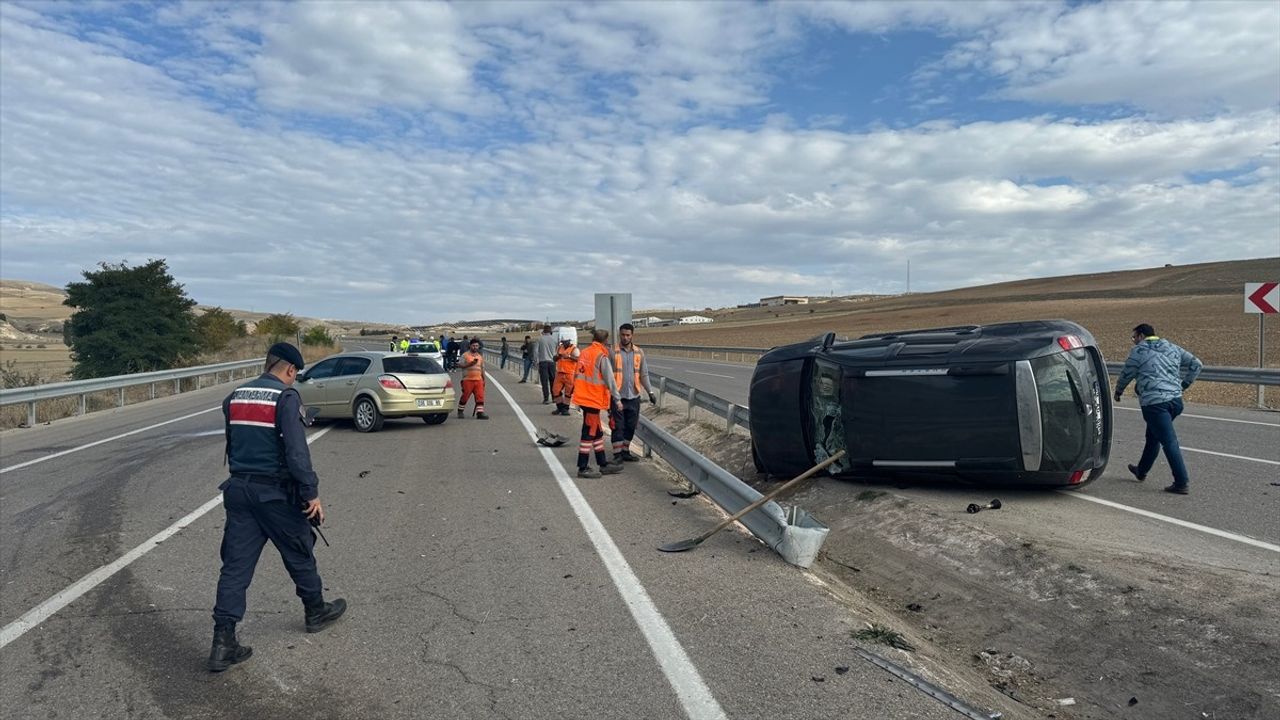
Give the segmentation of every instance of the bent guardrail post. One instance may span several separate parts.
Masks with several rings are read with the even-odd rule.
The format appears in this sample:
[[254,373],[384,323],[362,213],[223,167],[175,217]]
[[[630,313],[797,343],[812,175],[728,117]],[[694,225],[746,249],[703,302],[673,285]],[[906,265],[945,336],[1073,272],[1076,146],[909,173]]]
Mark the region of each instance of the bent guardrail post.
[[[761,498],[762,494],[642,416],[636,435],[647,447],[651,447],[667,462],[728,513],[732,514]],[[785,512],[778,503],[771,501],[747,514],[739,521],[756,536],[788,562],[803,568],[811,566],[830,530],[804,510],[793,506],[790,513]]]

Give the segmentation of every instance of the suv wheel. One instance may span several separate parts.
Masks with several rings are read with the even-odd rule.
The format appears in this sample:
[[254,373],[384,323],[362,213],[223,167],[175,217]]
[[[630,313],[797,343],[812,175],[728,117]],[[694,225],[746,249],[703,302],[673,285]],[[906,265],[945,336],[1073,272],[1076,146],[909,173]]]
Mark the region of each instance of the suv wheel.
[[373,400],[367,396],[357,399],[353,411],[353,418],[356,430],[363,433],[379,431],[382,427],[384,419]]

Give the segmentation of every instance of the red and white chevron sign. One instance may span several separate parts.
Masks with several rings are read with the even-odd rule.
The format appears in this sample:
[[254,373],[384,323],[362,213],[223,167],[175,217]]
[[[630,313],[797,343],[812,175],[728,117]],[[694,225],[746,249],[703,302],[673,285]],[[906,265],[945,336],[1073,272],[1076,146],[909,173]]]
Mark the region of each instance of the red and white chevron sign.
[[1280,283],[1274,282],[1264,283],[1245,283],[1245,312],[1251,314],[1275,314],[1280,312]]

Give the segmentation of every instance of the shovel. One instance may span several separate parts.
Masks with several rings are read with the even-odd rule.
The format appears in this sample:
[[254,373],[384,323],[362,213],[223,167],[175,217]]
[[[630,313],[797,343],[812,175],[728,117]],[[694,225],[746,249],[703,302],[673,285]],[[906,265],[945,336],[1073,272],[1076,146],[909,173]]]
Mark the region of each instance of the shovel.
[[840,450],[827,459],[743,508],[710,530],[698,537],[666,544],[658,547],[661,552],[681,552],[693,549],[712,536],[768,502],[834,463],[846,454],[844,450]]

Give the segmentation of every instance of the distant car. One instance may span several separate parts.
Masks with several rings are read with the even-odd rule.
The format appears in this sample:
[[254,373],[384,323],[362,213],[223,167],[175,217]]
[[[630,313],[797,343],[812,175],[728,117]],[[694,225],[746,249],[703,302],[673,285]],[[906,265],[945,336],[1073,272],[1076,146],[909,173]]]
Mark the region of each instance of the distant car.
[[365,351],[343,353],[325,358],[300,373],[296,385],[306,409],[318,408],[318,419],[352,419],[358,432],[372,432],[381,429],[386,418],[420,417],[428,424],[443,424],[458,405],[452,381],[438,361],[423,355]]
[[412,342],[411,341],[405,353],[412,355],[418,355],[430,358],[443,365],[443,355],[437,343],[433,341],[422,341],[420,342]]
[[972,481],[1079,487],[1099,477],[1107,465],[1112,439],[1112,408],[1105,364],[1092,336],[1076,323],[1059,320],[931,329],[871,335],[852,341],[836,341],[834,334],[771,350],[759,360],[751,381],[749,402],[753,456],[759,471],[790,477],[843,449],[848,454],[832,467],[832,475],[869,478],[953,478]]

